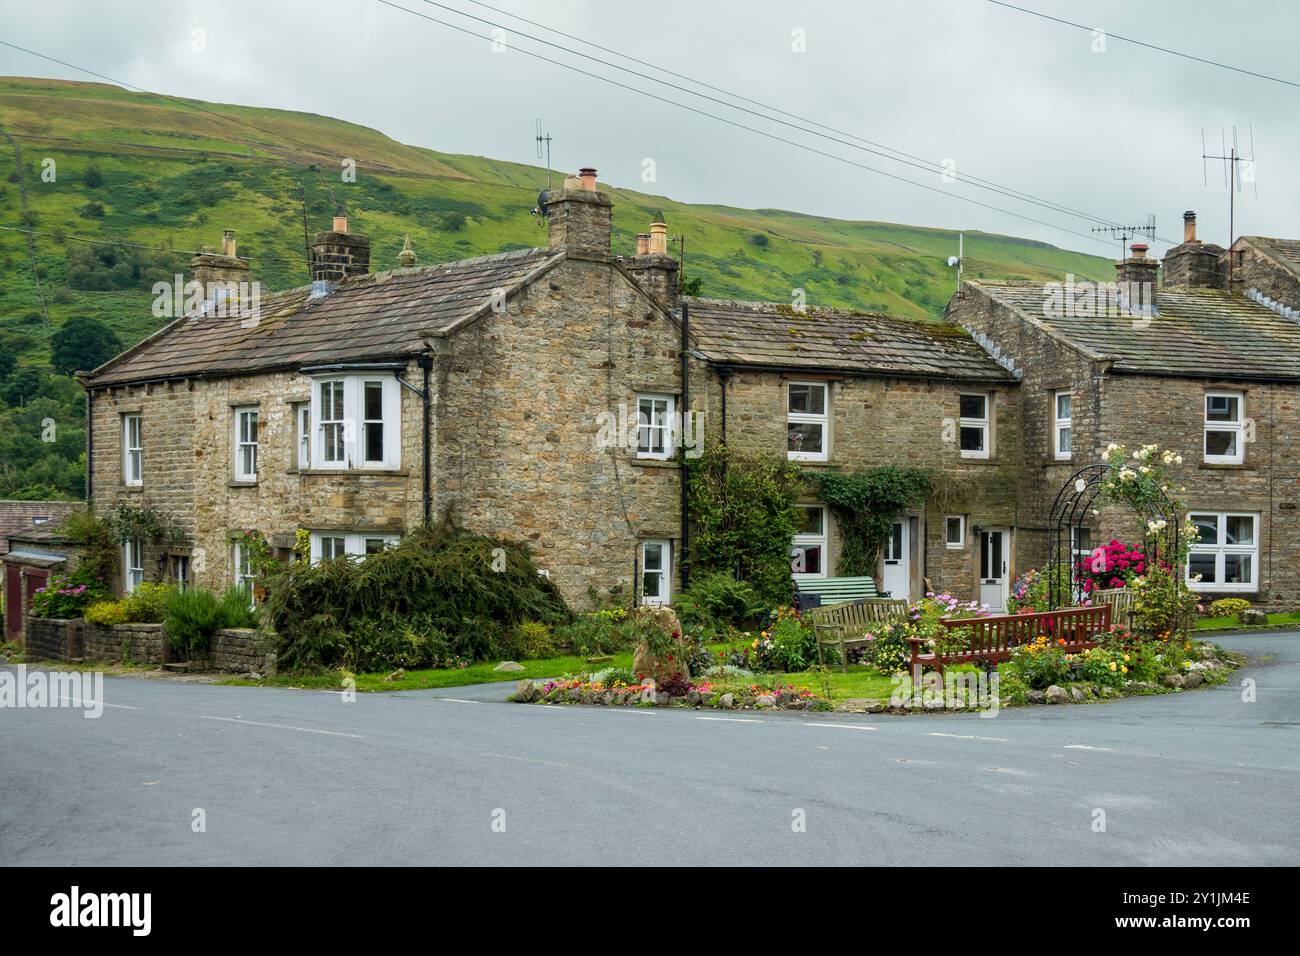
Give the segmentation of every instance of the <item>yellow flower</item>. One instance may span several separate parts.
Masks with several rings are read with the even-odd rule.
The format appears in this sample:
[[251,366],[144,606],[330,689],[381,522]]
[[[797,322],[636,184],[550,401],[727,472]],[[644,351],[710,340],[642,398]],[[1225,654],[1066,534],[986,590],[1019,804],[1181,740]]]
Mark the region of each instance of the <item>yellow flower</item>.
[[1113,672],[1117,669],[1117,664],[1112,661],[1109,665],[1109,670]]
[[1125,666],[1121,668],[1122,673],[1127,674],[1129,669]]

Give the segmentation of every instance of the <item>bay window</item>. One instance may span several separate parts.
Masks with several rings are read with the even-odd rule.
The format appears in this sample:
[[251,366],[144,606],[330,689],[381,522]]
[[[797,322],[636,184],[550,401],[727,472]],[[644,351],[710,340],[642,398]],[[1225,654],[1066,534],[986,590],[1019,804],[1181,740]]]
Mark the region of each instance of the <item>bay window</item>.
[[787,386],[787,452],[789,460],[814,461],[827,461],[829,440],[828,387],[827,383],[807,382],[789,382]]
[[1203,591],[1252,591],[1258,589],[1259,529],[1259,515],[1255,513],[1225,512],[1192,512],[1189,519],[1199,533],[1199,538],[1191,543],[1186,572],[1188,583],[1192,589]]
[[[299,427],[312,435],[311,447],[299,449],[299,468],[305,457],[320,469],[376,469],[393,470],[400,467],[400,398],[398,382],[392,374],[350,375],[316,379],[311,407],[302,411]],[[314,433],[309,431],[313,418],[316,424]]]

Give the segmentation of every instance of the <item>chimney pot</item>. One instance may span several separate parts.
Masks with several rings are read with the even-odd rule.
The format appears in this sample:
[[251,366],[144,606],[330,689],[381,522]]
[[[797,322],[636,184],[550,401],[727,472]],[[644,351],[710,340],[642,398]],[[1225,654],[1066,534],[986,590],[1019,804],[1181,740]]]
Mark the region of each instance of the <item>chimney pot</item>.
[[1137,259],[1145,259],[1149,246],[1143,243],[1133,243],[1130,247],[1132,258]]
[[650,241],[650,233],[636,234],[636,255],[640,256],[648,254]]
[[1196,229],[1196,215],[1195,211],[1189,210],[1183,214],[1184,228],[1184,242],[1187,243],[1197,242]]
[[333,219],[332,231],[345,234],[348,233],[348,221],[346,215],[340,214],[336,214]]
[[224,229],[222,235],[222,255],[232,258],[236,256],[236,242],[234,230]]
[[650,224],[649,245],[649,252],[652,254],[667,254],[668,227],[663,221],[657,221]]
[[596,182],[597,176],[597,169],[589,167],[584,167],[579,170],[579,177],[582,189],[593,192],[597,190]]

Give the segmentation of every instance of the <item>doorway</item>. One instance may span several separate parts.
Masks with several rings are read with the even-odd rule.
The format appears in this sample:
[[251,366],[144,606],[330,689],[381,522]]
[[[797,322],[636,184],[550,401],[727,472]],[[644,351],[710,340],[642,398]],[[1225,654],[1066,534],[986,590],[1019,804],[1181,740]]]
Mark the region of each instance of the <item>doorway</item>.
[[1002,613],[1007,609],[1008,531],[1003,528],[984,528],[979,532],[980,552],[979,585],[979,600],[992,611]]
[[883,553],[883,572],[880,591],[888,592],[890,598],[910,600],[910,537],[909,521],[905,519],[893,524],[892,532],[886,542]]

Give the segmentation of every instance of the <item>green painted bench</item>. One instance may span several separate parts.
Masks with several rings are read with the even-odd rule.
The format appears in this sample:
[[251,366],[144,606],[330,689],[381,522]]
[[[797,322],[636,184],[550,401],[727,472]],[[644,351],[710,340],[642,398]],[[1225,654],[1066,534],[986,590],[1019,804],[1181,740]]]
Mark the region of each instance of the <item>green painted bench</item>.
[[805,613],[805,617],[815,628],[819,664],[823,663],[823,646],[830,643],[839,647],[841,671],[847,672],[847,651],[850,646],[858,646],[868,643],[867,634],[885,623],[904,623],[908,618],[909,603],[903,599],[872,598],[814,608]]
[[[820,598],[820,607],[888,596],[880,594],[872,576],[854,577],[801,578],[796,580],[796,599],[800,595],[815,595]],[[804,609],[802,601],[798,605]]]

